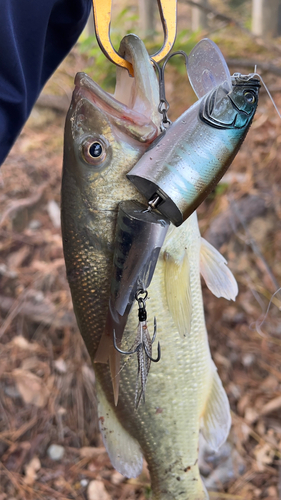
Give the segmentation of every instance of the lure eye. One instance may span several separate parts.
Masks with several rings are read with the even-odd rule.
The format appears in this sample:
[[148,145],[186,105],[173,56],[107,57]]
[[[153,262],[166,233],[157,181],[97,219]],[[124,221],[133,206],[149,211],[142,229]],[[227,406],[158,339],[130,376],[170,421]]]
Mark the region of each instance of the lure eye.
[[106,156],[106,153],[104,145],[100,142],[98,141],[94,141],[91,139],[87,139],[82,146],[82,151],[83,157],[87,163],[91,164],[92,165],[98,165],[102,162],[103,162]]
[[255,95],[251,92],[247,91],[244,94],[244,96],[247,102],[251,104],[255,103],[256,99]]

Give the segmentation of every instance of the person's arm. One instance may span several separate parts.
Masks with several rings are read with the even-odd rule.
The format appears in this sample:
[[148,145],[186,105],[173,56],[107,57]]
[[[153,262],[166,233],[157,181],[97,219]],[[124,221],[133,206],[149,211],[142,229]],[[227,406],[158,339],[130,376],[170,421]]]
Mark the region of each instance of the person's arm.
[[76,42],[86,23],[90,12],[91,0],[1,0],[0,27],[0,166],[4,160],[27,119],[36,100],[45,83]]

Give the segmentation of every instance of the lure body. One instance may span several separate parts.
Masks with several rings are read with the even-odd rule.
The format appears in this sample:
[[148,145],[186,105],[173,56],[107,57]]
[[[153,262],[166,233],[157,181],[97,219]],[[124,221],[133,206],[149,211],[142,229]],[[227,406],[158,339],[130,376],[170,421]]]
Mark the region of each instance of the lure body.
[[133,168],[127,176],[148,200],[158,194],[162,200],[157,206],[158,210],[177,226],[189,217],[216,185],[230,165],[239,150],[248,130],[257,107],[258,100],[259,80],[252,78],[248,80],[241,78],[233,78],[232,90],[228,93],[224,84],[218,85],[186,111],[169,127],[162,137],[158,137]]
[[[195,212],[179,228],[171,227],[164,242],[149,289],[149,298],[147,302],[148,325],[152,330],[153,318],[157,317],[157,337],[160,342],[162,355],[159,363],[152,363],[146,386],[146,401],[135,410],[135,383],[138,373],[137,356],[123,357],[120,376],[119,401],[115,404],[110,368],[107,363],[94,362],[100,429],[112,463],[117,470],[128,477],[136,477],[142,471],[142,456],[147,461],[151,477],[153,500],[206,500],[208,495],[200,478],[198,466],[198,442],[200,427],[210,446],[215,450],[226,440],[230,425],[230,415],[228,401],[210,354],[204,318],[200,278],[201,271],[210,289],[218,296],[234,299],[237,293],[237,285],[222,256],[200,236]],[[137,37],[129,35],[121,43],[121,55],[126,55],[133,64],[135,77],[130,79],[125,70],[118,69],[115,99],[104,92],[86,76],[81,74],[76,77],[76,88],[66,122],[62,193],[62,234],[67,273],[78,325],[93,362],[105,330],[112,287],[114,246],[119,201],[135,199],[145,204],[145,200],[125,177],[156,136],[159,130],[158,99],[158,84],[145,48]],[[122,349],[129,350],[136,340],[137,318],[137,306],[135,302],[128,317],[122,341]],[[115,348],[108,356],[117,354]]]

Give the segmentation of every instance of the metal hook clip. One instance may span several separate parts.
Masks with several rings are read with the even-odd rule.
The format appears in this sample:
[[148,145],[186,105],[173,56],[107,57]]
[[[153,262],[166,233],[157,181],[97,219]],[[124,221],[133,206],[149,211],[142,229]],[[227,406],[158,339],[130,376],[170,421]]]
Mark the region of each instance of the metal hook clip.
[[[95,26],[95,30],[98,43],[104,55],[116,65],[126,68],[132,77],[134,75],[132,64],[123,58],[117,53],[112,45],[110,37],[111,6],[112,0],[93,0],[93,6]],[[176,36],[176,10],[177,0],[157,0],[164,34],[164,42],[162,47],[158,52],[151,56],[156,62],[158,62],[168,55],[174,43]]]
[[[187,54],[183,51],[179,50],[167,56],[164,62],[162,68],[155,59],[152,59],[152,62],[157,70],[158,74],[159,82],[159,104],[158,109],[159,113],[163,115],[161,126],[161,131],[163,132],[173,123],[168,117],[169,104],[166,98],[165,89],[165,85],[164,74],[166,66],[168,62],[173,56],[178,55],[183,55],[185,59],[186,70],[187,69],[188,63],[188,58]],[[151,204],[151,202],[148,203]]]

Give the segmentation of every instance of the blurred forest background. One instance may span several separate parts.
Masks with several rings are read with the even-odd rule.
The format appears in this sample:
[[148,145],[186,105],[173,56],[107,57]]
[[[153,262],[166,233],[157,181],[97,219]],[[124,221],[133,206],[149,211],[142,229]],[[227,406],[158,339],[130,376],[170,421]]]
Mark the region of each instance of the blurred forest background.
[[[127,480],[113,469],[103,447],[97,428],[96,406],[94,390],[95,376],[74,319],[63,259],[60,226],[60,193],[64,119],[71,97],[75,72],[85,71],[106,90],[114,91],[115,66],[107,61],[96,44],[90,21],[79,42],[45,87],[28,121],[1,170],[0,181],[0,500],[79,500],[144,500],[150,498],[149,476],[146,468],[137,480]],[[239,296],[235,303],[216,298],[203,286],[206,319],[211,351],[231,404],[233,424],[228,441],[216,455],[202,443],[200,451],[200,467],[211,498],[232,500],[281,499],[281,295],[278,290],[281,282],[281,173],[279,160],[281,151],[281,122],[263,86],[256,115],[247,138],[228,172],[198,211],[202,234],[224,254],[239,284]],[[277,105],[281,109],[281,59],[280,0],[202,0],[198,9],[195,1],[178,1],[178,34],[175,49],[189,50],[206,35],[218,44],[232,72],[251,73],[255,66],[264,79]],[[134,32],[143,38],[150,54],[159,49],[163,38],[156,2],[151,0],[116,0],[113,5],[112,38],[115,48],[126,33]],[[197,99],[189,85],[183,61],[174,57],[167,69],[166,88],[172,121]]]

